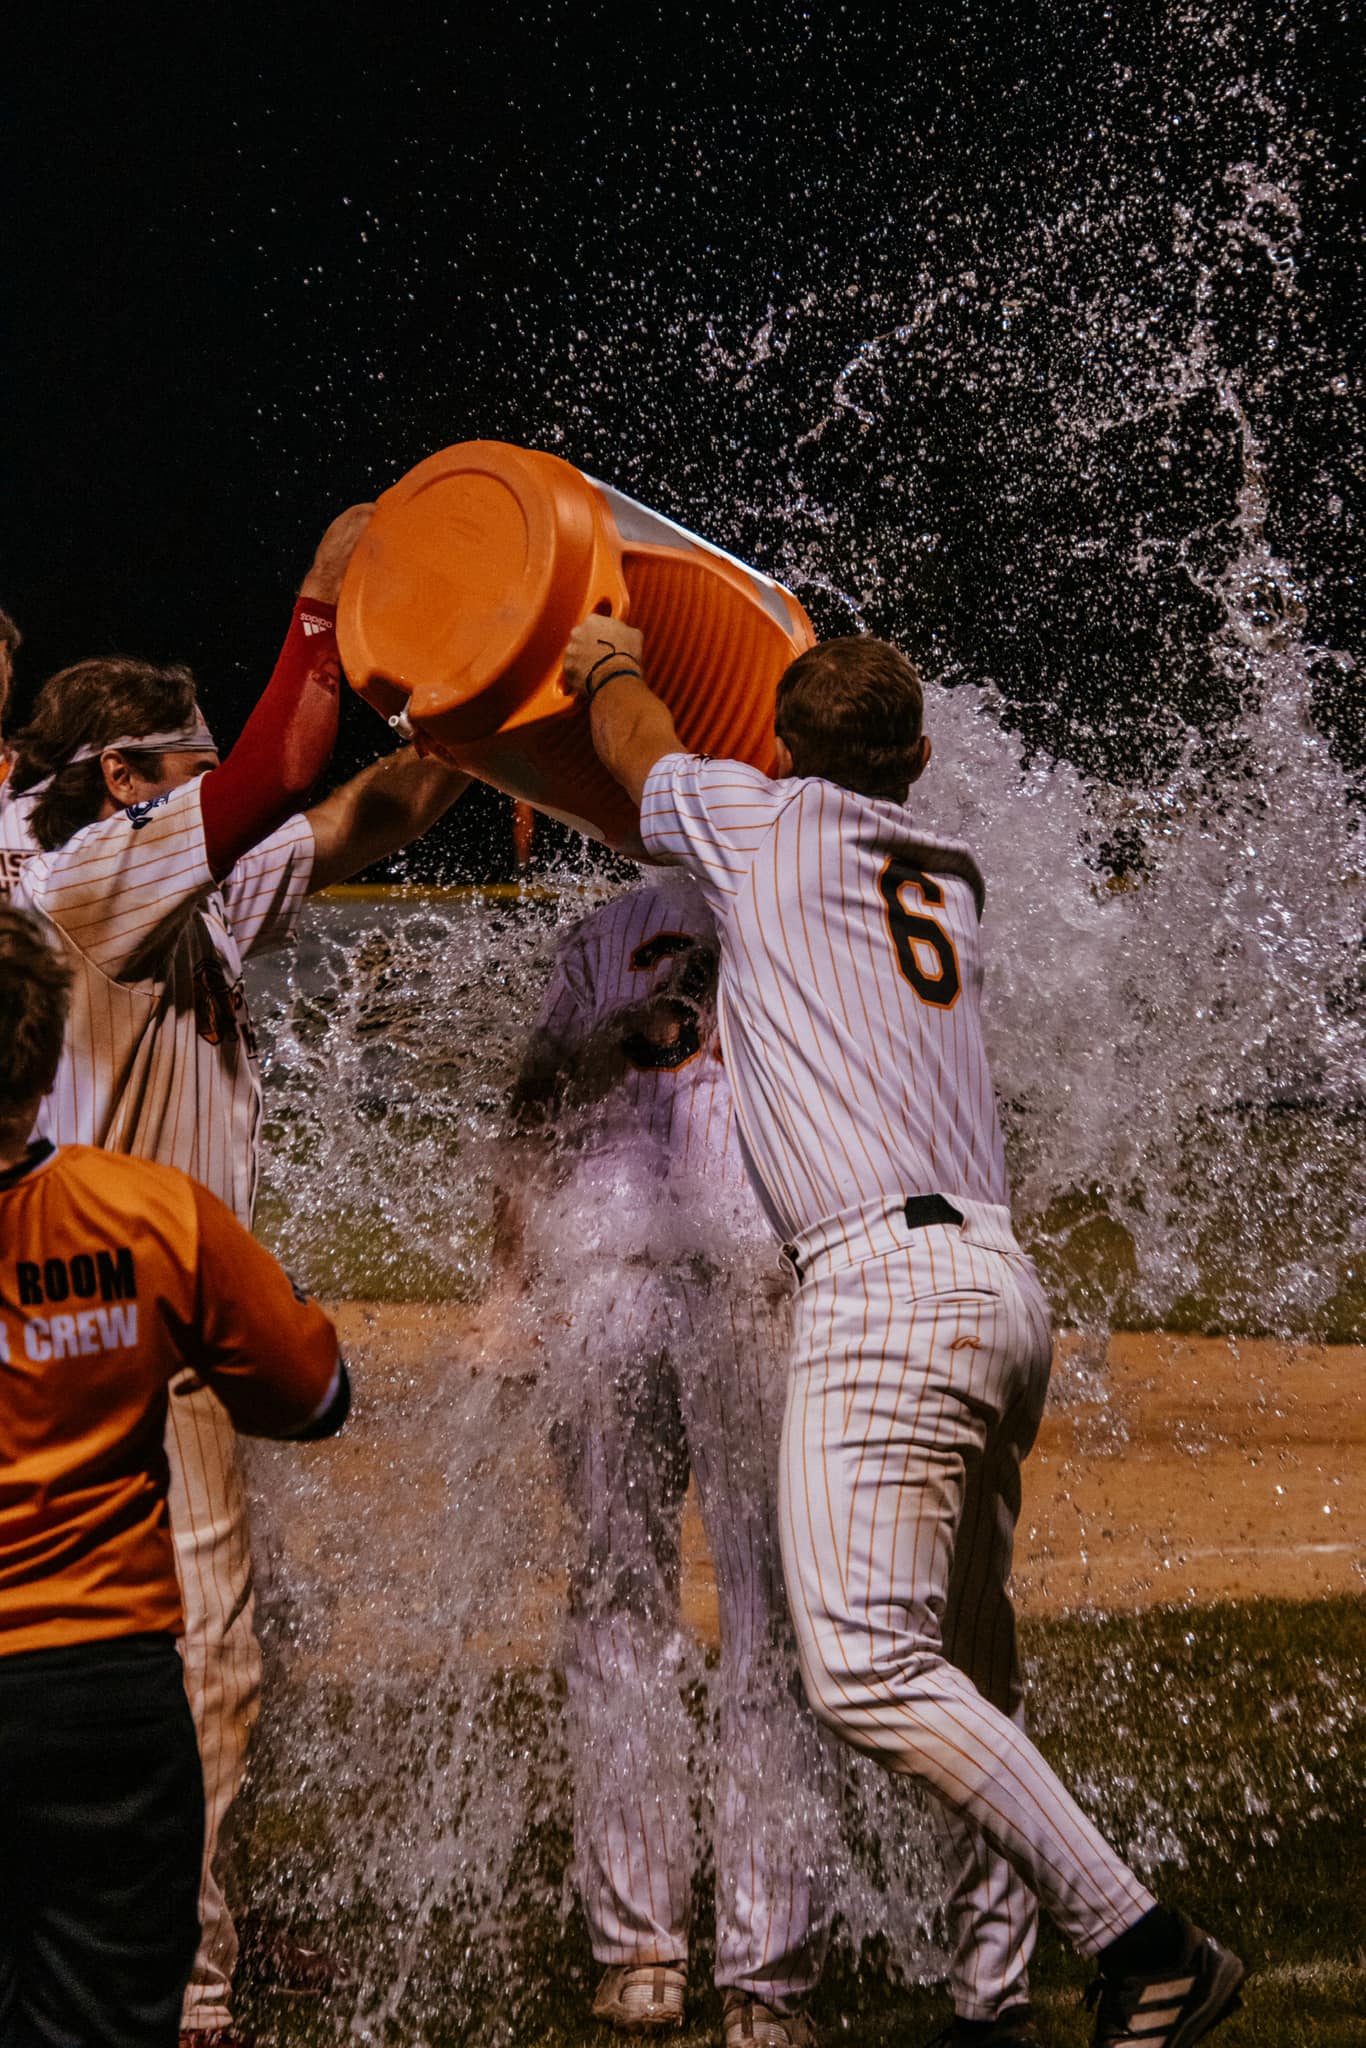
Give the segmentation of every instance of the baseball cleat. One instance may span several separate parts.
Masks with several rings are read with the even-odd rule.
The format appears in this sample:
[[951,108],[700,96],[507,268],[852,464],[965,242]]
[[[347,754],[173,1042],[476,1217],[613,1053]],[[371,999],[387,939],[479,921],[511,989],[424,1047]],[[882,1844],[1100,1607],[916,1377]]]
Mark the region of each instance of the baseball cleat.
[[733,1988],[725,1991],[723,2001],[724,2048],[820,2048],[819,2036],[810,2019],[802,2012],[781,2013],[743,1991]]
[[1092,2048],[1190,2048],[1237,2008],[1245,1970],[1242,1961],[1182,1915],[1184,1947],[1176,1963],[1151,1974],[1097,1978],[1086,1992],[1086,2004],[1098,2008]]
[[927,2044],[925,2048],[1042,2048],[1042,2039],[1036,2028],[1031,2007],[1027,2004],[1018,2004],[986,2023],[955,2018]]
[[682,2026],[687,1976],[682,1965],[654,1963],[634,1966],[613,1966],[605,1970],[592,2001],[591,2014],[624,2034],[645,2035],[675,2030]]

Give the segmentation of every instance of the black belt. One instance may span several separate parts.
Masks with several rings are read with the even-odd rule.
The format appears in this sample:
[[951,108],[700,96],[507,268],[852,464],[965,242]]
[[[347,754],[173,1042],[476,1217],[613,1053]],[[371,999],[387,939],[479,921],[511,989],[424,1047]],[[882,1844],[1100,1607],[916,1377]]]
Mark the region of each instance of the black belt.
[[[903,1213],[908,1230],[940,1224],[961,1225],[964,1221],[963,1213],[939,1193],[909,1197],[905,1200]],[[781,1248],[798,1278],[802,1278],[802,1269],[797,1257],[795,1244],[786,1244]]]
[[915,1229],[938,1224],[962,1225],[964,1219],[963,1214],[949,1200],[938,1193],[908,1197],[903,1212],[907,1228]]

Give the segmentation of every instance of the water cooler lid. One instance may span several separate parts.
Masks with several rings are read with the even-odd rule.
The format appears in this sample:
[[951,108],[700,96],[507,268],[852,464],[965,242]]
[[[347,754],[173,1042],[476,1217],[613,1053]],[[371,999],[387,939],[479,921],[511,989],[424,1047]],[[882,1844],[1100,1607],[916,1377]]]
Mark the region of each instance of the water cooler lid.
[[555,462],[553,472],[535,456],[504,443],[471,441],[441,450],[414,468],[380,498],[376,515],[347,576],[339,621],[345,664],[354,683],[377,675],[391,678],[412,691],[411,710],[421,716],[428,693],[443,704],[472,697],[509,670],[555,598],[554,582],[564,515],[560,470],[579,483],[569,466]]

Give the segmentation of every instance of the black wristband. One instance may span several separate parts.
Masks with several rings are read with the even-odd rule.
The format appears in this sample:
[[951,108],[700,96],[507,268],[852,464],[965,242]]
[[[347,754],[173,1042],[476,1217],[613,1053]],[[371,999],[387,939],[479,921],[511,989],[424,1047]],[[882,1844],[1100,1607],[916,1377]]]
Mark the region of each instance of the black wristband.
[[341,1430],[349,1415],[352,1395],[350,1377],[344,1360],[338,1359],[338,1385],[332,1400],[326,1410],[305,1429],[289,1439],[294,1442],[315,1442],[333,1436]]
[[631,662],[626,665],[616,668],[601,676],[595,676],[592,671],[584,687],[584,699],[591,704],[596,695],[607,683],[620,678],[630,678],[644,682],[644,677],[640,669]]

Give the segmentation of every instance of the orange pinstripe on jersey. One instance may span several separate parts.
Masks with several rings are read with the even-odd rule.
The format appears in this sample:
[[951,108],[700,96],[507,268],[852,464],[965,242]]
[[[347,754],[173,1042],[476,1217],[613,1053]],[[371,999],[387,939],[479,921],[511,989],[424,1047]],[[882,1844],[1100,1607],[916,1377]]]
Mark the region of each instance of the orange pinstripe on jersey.
[[81,1146],[59,1150],[0,1190],[0,1654],[131,1633],[180,1629],[181,1609],[166,1503],[168,1473],[163,1445],[169,1382],[191,1357],[242,1428],[276,1435],[304,1427],[326,1398],[337,1364],[335,1332],[317,1304],[298,1301],[279,1267],[214,1198],[182,1174]]
[[[673,755],[656,764],[643,797],[641,833],[656,856],[683,861],[700,882],[722,934],[720,1014],[743,1132],[773,1224],[785,1239],[850,1205],[891,1191],[943,1193],[998,1205],[1007,1201],[1003,1148],[981,1028],[980,875],[966,848],[917,833],[904,806],[867,799],[819,779],[772,780],[740,763]],[[839,1098],[839,1116],[827,1113],[832,1088]]]
[[313,843],[307,820],[296,816],[236,865],[221,889],[207,868],[197,782],[164,799],[91,825],[55,851],[34,854],[24,865],[14,900],[42,917],[74,970],[71,1016],[62,1064],[38,1126],[54,1144],[87,1143],[180,1167],[197,1178],[249,1224],[254,1197],[261,1090],[242,978],[244,960],[286,936],[295,923],[311,872]]
[[900,1203],[857,1207],[796,1238],[792,1249],[804,1279],[796,1299],[792,1387],[784,1429],[781,1527],[785,1578],[809,1693],[846,1739],[932,1788],[953,1881],[950,1909],[955,2009],[979,2020],[1026,1996],[1039,1895],[1076,1943],[1092,1955],[1153,1905],[1153,1897],[1113,1851],[1028,1741],[1022,1726],[1023,1689],[1008,1585],[1022,1462],[1039,1427],[1051,1352],[1047,1303],[1003,1209],[965,1204],[963,1224],[906,1231]]

